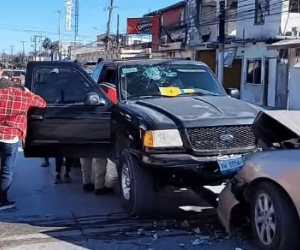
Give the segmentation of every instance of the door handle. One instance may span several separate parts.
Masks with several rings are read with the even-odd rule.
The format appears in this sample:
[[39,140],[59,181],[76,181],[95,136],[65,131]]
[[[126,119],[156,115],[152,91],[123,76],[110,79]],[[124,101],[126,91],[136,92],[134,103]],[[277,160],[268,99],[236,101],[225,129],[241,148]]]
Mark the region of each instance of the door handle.
[[31,115],[31,119],[34,120],[43,120],[43,116],[41,115]]

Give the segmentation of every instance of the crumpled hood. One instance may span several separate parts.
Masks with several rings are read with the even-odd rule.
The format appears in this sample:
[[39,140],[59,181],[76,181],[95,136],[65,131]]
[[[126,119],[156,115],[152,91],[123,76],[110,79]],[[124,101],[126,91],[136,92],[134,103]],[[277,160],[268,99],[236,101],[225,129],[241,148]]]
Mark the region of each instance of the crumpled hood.
[[133,104],[136,109],[140,109],[150,115],[153,120],[162,120],[162,116],[171,120],[179,127],[188,127],[211,126],[234,125],[239,125],[252,124],[259,111],[255,106],[239,100],[226,96],[206,96],[202,97],[184,97],[162,98],[157,98],[141,100],[138,101]]
[[264,110],[266,111],[260,112],[253,124],[252,128],[256,136],[267,145],[270,146],[274,143],[277,143],[293,139],[296,139],[300,137],[300,111],[286,111],[282,110],[274,111],[270,111]]

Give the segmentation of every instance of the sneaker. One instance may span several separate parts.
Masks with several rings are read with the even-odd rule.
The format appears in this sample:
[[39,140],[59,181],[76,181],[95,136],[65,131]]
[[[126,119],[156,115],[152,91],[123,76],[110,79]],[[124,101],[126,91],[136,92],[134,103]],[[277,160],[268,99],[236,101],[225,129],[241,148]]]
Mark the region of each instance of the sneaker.
[[93,184],[91,183],[87,184],[84,184],[83,186],[83,190],[86,192],[91,192],[95,190],[95,188]]
[[0,203],[0,211],[11,209],[16,207],[16,203],[12,201],[10,202],[11,201],[6,201],[8,202]]
[[114,193],[114,189],[113,188],[109,188],[105,187],[101,189],[96,189],[94,192],[95,195],[103,195],[110,194]]
[[56,174],[55,183],[55,184],[59,184],[62,183],[60,174]]
[[64,177],[64,179],[66,183],[70,183],[71,179],[69,174],[67,172]]

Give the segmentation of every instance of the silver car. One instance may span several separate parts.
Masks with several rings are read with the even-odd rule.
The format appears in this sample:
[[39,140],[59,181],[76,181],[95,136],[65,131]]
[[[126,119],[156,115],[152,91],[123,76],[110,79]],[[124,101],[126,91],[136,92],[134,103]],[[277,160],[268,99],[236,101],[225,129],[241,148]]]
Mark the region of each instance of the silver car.
[[271,250],[300,249],[300,111],[265,111],[259,114],[253,126],[254,133],[255,133],[263,150],[252,155],[247,158],[244,168],[240,171],[234,179],[230,181],[222,192],[219,199],[218,215],[227,232],[231,232],[231,217],[237,214],[240,208],[250,220],[254,237],[258,244],[259,248]]

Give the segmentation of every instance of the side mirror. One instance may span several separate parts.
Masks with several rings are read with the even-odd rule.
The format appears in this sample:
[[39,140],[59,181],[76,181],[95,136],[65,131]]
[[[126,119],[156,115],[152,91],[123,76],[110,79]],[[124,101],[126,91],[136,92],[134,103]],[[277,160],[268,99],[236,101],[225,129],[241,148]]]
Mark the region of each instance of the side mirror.
[[240,99],[240,91],[238,89],[234,88],[227,88],[226,91],[227,94],[233,98]]
[[102,98],[96,93],[94,92],[90,92],[92,93],[88,93],[86,99],[85,104],[88,105],[93,105],[93,106],[97,105],[104,106],[106,105],[106,101]]

